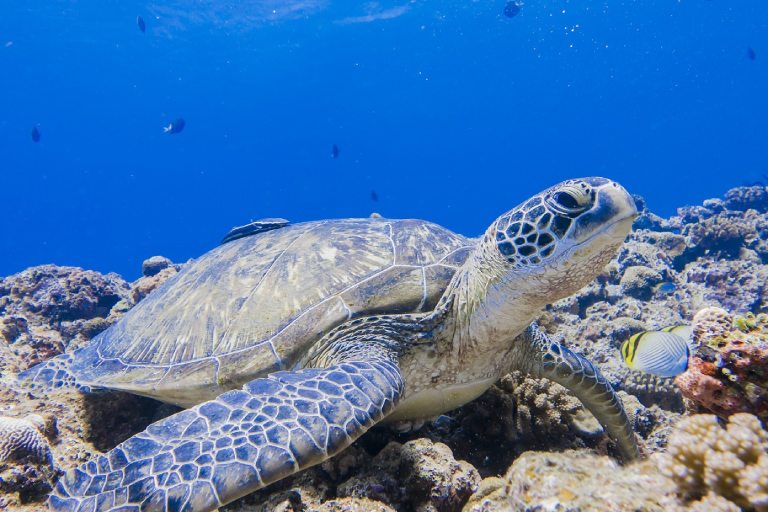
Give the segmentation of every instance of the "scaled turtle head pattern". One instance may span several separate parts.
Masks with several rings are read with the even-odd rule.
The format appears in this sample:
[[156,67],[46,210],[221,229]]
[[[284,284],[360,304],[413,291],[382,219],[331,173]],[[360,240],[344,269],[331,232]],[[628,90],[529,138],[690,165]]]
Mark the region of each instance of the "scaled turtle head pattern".
[[561,291],[562,297],[569,295],[592,279],[614,255],[628,233],[637,214],[635,203],[629,193],[617,183],[603,178],[592,177],[565,181],[533,197],[499,218],[488,231],[486,236],[495,240],[497,249],[508,265],[509,270],[516,274],[549,273],[548,280]]

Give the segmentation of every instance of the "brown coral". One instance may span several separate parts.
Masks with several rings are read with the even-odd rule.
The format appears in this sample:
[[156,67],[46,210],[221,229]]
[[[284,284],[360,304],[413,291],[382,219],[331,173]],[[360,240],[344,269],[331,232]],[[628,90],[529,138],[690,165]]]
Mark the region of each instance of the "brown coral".
[[656,455],[659,471],[675,483],[682,498],[686,500],[695,500],[710,494],[719,496],[743,508],[763,512],[768,511],[768,433],[762,427],[759,420],[753,415],[742,413],[731,416],[726,429],[722,428],[715,415],[697,415],[681,420],[670,439],[667,453]]
[[768,417],[768,315],[733,317],[720,308],[705,308],[693,318],[693,340],[700,347],[691,358],[688,370],[676,378],[676,382],[684,396],[700,407],[725,417],[737,412],[749,412],[763,418]]

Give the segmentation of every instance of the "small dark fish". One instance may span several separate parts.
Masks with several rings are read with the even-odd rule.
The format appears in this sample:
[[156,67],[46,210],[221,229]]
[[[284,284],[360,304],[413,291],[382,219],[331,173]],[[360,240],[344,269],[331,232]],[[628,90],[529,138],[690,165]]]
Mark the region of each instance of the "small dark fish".
[[332,145],[331,155],[334,159],[338,158],[340,152],[338,146],[335,144]]
[[186,124],[184,118],[178,118],[172,122],[167,126],[163,128],[164,133],[176,134],[181,133],[184,129]]
[[378,202],[379,198],[377,192],[372,190],[370,194],[371,200],[375,202]]
[[36,143],[40,141],[41,135],[39,130],[36,126],[32,128],[31,135],[32,140]]
[[506,17],[513,18],[519,14],[523,6],[523,2],[519,0],[511,0],[506,2],[503,12]]
[[142,17],[137,15],[136,22],[139,29],[142,33],[145,33],[146,29],[146,25]]
[[756,53],[754,49],[750,47],[748,47],[747,51],[747,55],[750,60],[754,61],[756,58]]

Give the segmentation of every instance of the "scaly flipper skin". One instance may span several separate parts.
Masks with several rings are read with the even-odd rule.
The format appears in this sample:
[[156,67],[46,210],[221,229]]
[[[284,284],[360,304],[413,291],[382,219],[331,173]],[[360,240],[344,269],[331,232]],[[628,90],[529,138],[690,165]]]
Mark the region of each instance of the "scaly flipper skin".
[[300,470],[321,462],[339,452],[392,411],[405,387],[400,373],[391,356],[363,361],[349,360],[321,369],[306,369],[293,372],[279,372],[246,384],[242,390],[229,391],[215,399],[157,422],[109,452],[71,472],[58,483],[49,501],[50,509],[58,511],[210,511]]
[[59,388],[73,388],[86,393],[92,391],[89,386],[81,384],[70,368],[74,360],[73,354],[69,353],[64,353],[43,363],[37,365],[19,374],[15,386],[20,389],[36,390],[47,391]]
[[615,393],[610,384],[594,365],[584,357],[553,341],[533,323],[520,337],[519,341],[532,348],[535,356],[527,361],[526,368],[531,374],[546,378],[560,384],[572,392],[597,419],[616,443],[623,458],[628,462],[639,458],[639,449],[630,423],[621,401]]

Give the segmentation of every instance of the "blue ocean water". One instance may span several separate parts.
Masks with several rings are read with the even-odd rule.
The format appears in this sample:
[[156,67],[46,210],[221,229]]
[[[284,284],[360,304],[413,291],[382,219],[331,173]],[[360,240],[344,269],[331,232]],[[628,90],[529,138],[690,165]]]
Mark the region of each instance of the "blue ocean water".
[[[604,174],[645,197],[651,209],[665,215],[746,182],[768,181],[768,3],[763,0],[526,0],[518,16],[505,17],[503,0],[340,2],[328,0],[171,0],[148,2],[105,0],[50,0],[42,2],[2,2],[0,20],[0,276],[43,262],[77,266],[138,277],[142,259],[158,253],[181,262],[214,247],[230,227],[263,217],[285,217],[294,222],[320,218],[368,216],[373,210],[392,218],[426,218],[468,235],[479,235],[496,216],[543,188],[568,177]],[[182,133],[165,134],[162,128],[179,117],[187,122]],[[139,31],[136,16],[145,20],[146,32]],[[41,140],[34,142],[30,133],[37,126]]]

